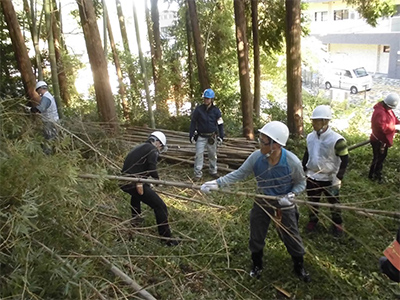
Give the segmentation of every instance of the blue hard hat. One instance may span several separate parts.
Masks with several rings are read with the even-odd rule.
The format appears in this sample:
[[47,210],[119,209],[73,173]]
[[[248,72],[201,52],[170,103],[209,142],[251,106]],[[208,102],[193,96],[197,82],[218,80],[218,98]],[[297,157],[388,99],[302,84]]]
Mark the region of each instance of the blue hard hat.
[[206,89],[203,93],[202,97],[205,98],[213,98],[211,99],[215,98],[215,94],[213,90],[211,89]]

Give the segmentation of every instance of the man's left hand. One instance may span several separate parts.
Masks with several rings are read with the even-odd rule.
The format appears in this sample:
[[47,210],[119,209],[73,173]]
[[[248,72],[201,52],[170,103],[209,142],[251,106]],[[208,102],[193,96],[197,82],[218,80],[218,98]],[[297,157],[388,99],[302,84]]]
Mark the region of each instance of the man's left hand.
[[223,144],[223,139],[221,137],[217,137],[217,145],[220,146]]
[[279,205],[284,206],[289,206],[293,204],[292,200],[295,198],[295,194],[291,192],[284,196],[279,199],[278,200]]

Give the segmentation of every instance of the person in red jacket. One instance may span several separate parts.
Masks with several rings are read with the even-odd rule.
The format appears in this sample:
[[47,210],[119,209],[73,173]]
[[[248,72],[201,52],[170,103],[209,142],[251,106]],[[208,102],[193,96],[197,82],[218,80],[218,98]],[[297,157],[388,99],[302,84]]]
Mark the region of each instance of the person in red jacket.
[[372,132],[370,138],[370,142],[373,149],[373,159],[370,168],[369,175],[369,179],[376,180],[380,183],[382,182],[382,173],[383,163],[387,155],[388,148],[392,146],[395,133],[400,131],[395,126],[400,123],[392,110],[395,109],[400,101],[399,94],[393,93],[388,95],[385,99],[374,106],[374,111],[371,120],[371,124]]

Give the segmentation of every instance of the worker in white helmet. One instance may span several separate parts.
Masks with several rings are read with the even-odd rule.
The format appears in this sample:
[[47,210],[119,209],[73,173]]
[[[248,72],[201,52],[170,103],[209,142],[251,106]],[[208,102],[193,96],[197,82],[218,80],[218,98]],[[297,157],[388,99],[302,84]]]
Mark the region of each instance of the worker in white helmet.
[[289,136],[289,128],[280,121],[272,121],[261,128],[259,137],[260,149],[252,153],[246,160],[239,169],[217,179],[204,183],[201,187],[202,192],[207,193],[243,180],[252,175],[257,179],[257,193],[266,195],[276,198],[272,200],[256,198],[250,213],[250,234],[249,245],[253,266],[250,272],[251,277],[260,278],[263,268],[263,252],[266,238],[271,221],[277,224],[278,233],[293,261],[294,273],[303,281],[308,283],[311,279],[309,274],[304,267],[304,258],[305,251],[298,227],[299,214],[296,206],[293,201],[295,195],[304,191],[306,185],[304,173],[301,163],[297,156],[284,148]]
[[[330,106],[326,105],[319,105],[314,110],[311,117],[312,121],[313,131],[307,135],[307,147],[303,157],[303,166],[307,179],[307,186],[306,188],[308,197],[311,202],[319,202],[324,193],[328,202],[332,204],[339,204],[339,191],[348,163],[348,150],[347,143],[343,136],[333,130],[328,124],[332,118],[332,114]],[[343,222],[340,209],[331,208],[332,223],[332,234],[340,237],[343,233]],[[319,219],[318,215],[319,211],[318,206],[311,206],[309,217],[309,221],[305,229],[309,233],[316,231]]]
[[[132,217],[131,224],[135,227],[139,225],[143,220],[141,216],[141,202],[145,203],[153,209],[156,219],[159,235],[163,237],[162,241],[168,246],[173,246],[178,245],[178,241],[171,238],[171,231],[168,222],[168,213],[167,206],[157,193],[152,188],[148,183],[134,183],[125,181],[119,185],[123,191],[131,195],[131,211]],[[124,176],[140,178],[144,178],[151,177],[155,179],[159,179],[157,168],[157,161],[160,153],[167,150],[166,137],[161,131],[154,131],[145,143],[139,145],[131,150],[125,159],[122,171]]]
[[395,133],[399,131],[398,127],[400,123],[393,111],[398,105],[400,101],[399,94],[393,93],[385,97],[385,99],[374,106],[374,111],[371,120],[371,124],[372,132],[370,137],[370,141],[373,151],[373,159],[370,168],[369,175],[369,179],[376,180],[381,184],[383,181],[382,174],[383,164],[388,152],[388,148],[392,147]]

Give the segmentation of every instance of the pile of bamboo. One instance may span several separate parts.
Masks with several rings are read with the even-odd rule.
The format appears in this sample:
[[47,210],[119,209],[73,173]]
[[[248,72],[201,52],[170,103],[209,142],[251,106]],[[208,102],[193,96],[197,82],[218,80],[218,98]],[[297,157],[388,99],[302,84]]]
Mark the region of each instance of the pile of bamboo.
[[[222,146],[219,146],[217,151],[218,159],[218,170],[229,172],[238,168],[253,151],[257,149],[258,145],[255,141],[250,141],[243,138],[225,138]],[[186,163],[192,165],[194,164],[195,150],[195,144],[190,143],[189,138],[189,133],[162,129],[160,130],[166,135],[168,148],[168,152],[161,154],[161,157],[169,161]],[[125,128],[125,132],[122,137],[124,141],[135,145],[145,142],[154,129],[149,128],[129,126]],[[207,164],[207,153],[205,156],[205,164]]]

